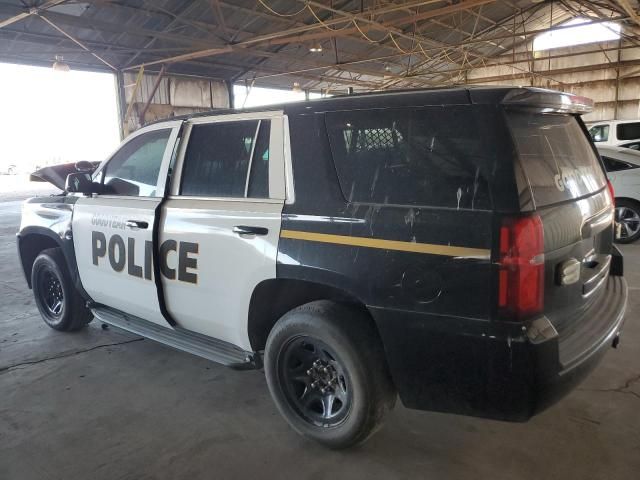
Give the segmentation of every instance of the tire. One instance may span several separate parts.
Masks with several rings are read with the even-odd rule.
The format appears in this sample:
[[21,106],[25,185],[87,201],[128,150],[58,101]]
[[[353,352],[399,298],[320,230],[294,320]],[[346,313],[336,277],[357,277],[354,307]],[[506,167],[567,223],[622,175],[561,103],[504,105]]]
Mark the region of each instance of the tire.
[[64,257],[60,248],[51,248],[43,251],[37,256],[32,267],[31,282],[36,305],[45,323],[55,330],[62,331],[74,331],[83,328],[93,319],[93,315],[85,305],[85,301],[74,287]]
[[616,233],[615,242],[624,244],[631,243],[640,238],[640,203],[631,200],[623,199],[616,200],[615,214],[616,222],[621,224],[620,230],[621,234],[619,237]]
[[393,408],[397,396],[387,366],[381,341],[369,316],[361,310],[324,300],[309,303],[291,310],[276,323],[269,335],[265,350],[265,373],[269,389],[278,409],[295,431],[332,449],[346,448],[364,442],[378,429],[387,411]]

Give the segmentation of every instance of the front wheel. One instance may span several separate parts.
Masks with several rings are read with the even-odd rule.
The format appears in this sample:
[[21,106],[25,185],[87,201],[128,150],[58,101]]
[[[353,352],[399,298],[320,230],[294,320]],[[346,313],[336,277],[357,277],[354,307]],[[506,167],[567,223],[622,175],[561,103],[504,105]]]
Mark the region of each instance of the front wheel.
[[623,199],[621,199],[616,201],[615,213],[616,221],[620,226],[619,232],[616,236],[616,243],[632,243],[640,237],[640,203]]
[[89,323],[93,317],[82,298],[76,290],[69,274],[64,257],[60,248],[51,248],[41,252],[35,260],[32,268],[31,281],[36,305],[45,323],[55,330],[64,331],[72,331],[80,329]]
[[388,370],[380,340],[370,318],[360,310],[326,301],[315,301],[297,308],[284,315],[275,325],[269,336],[265,351],[265,371],[269,389],[280,412],[294,429],[303,435],[331,448],[345,448],[365,441],[379,426],[386,412],[395,406],[396,395]]

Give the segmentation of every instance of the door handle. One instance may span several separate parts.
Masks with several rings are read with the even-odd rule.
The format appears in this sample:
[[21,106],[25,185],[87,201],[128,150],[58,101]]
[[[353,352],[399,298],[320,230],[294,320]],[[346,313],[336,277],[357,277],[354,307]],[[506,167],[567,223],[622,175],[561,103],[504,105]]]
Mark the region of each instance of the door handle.
[[144,221],[131,220],[127,220],[125,223],[126,227],[133,229],[147,229],[148,227],[148,222]]
[[233,226],[233,232],[240,235],[259,235],[263,236],[268,234],[268,229],[264,227],[252,226]]

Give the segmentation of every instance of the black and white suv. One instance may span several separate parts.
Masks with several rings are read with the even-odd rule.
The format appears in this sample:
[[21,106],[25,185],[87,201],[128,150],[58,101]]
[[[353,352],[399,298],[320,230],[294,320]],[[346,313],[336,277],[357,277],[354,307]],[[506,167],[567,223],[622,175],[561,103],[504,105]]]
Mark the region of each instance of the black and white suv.
[[26,201],[17,244],[26,276],[46,324],[62,332],[81,328],[93,318],[235,368],[263,368],[278,409],[297,431],[335,449],[366,440],[399,397],[407,407],[523,422],[558,399],[593,368],[609,346],[618,344],[627,297],[621,256],[613,244],[613,202],[602,165],[579,115],[591,106],[587,99],[553,91],[502,87],[424,90],[341,97],[257,110],[218,112],[164,121],[139,129],[93,173],[70,173],[64,195]]

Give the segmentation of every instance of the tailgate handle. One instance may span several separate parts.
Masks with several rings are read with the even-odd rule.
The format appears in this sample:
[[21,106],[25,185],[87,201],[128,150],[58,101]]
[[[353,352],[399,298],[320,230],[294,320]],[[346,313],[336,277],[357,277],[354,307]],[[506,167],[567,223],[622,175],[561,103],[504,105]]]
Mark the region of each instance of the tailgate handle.
[[259,235],[263,236],[268,234],[268,229],[264,227],[252,226],[233,226],[233,232],[240,235]]
[[139,229],[147,229],[148,227],[148,222],[144,221],[132,220],[127,220],[125,223],[126,227],[136,230]]

